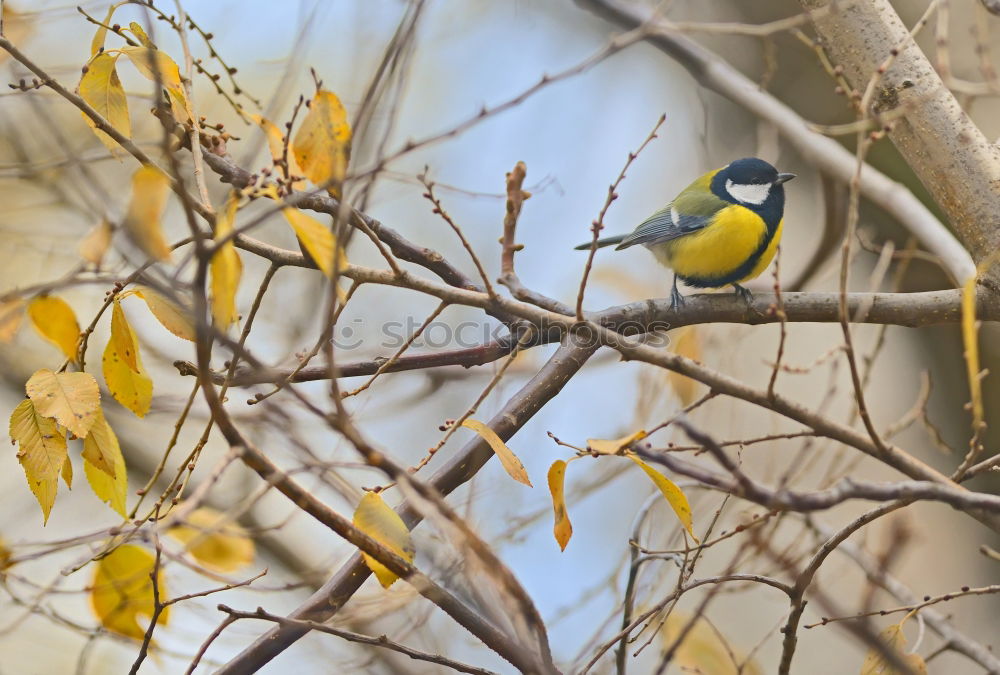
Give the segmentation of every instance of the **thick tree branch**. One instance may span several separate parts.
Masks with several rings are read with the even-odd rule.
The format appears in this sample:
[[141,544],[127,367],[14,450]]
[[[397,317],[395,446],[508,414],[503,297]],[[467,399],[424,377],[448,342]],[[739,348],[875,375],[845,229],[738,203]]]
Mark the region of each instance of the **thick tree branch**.
[[[404,355],[397,358],[393,364],[384,368],[383,373],[389,373],[452,366],[470,367],[490,363],[510,354],[515,344],[507,340],[497,340],[479,346],[463,349],[423,354]],[[257,384],[284,382],[305,382],[330,379],[330,369],[325,366],[313,366],[296,371],[292,369],[275,369],[249,368],[239,369],[229,381],[230,386],[249,386]],[[385,357],[376,357],[372,359],[336,365],[338,377],[374,376],[389,360]],[[182,375],[196,375],[196,367],[190,362],[178,361],[174,363]],[[222,384],[226,375],[217,373],[213,375],[213,383]]]
[[[995,291],[1000,287],[1000,269],[993,264],[1000,241],[1000,147],[990,142],[974,123],[944,83],[888,0],[867,0],[851,4],[835,12],[824,12],[813,17],[813,23],[828,53],[857,91],[864,92],[871,82],[875,84],[872,109],[862,111],[864,115],[885,113],[906,106],[906,114],[893,121],[889,135],[907,163],[946,213],[976,263],[990,263],[983,277]],[[799,0],[807,11],[826,7],[830,0]]]
[[268,621],[284,626],[288,626],[317,631],[339,637],[350,642],[383,648],[403,654],[414,660],[438,664],[459,672],[475,675],[498,675],[493,671],[476,667],[447,658],[441,655],[420,651],[395,642],[382,635],[375,637],[344,630],[317,622],[291,619],[269,613],[260,608],[253,612],[239,611],[220,604],[218,609],[234,619],[256,619]]
[[301,509],[355,546],[376,558],[391,571],[408,582],[422,595],[440,608],[480,640],[517,668],[533,672],[539,670],[540,659],[530,648],[515,641],[460,600],[423,574],[413,565],[382,544],[354,526],[352,522],[326,505],[282,470],[245,438],[232,422],[208,376],[209,343],[202,338],[198,340],[199,370],[203,393],[218,427],[231,447],[238,451],[242,461],[265,481],[273,486]]
[[[757,293],[750,306],[728,295],[705,294],[690,296],[684,306],[674,310],[667,299],[638,302],[609,308],[592,315],[595,321],[613,330],[629,335],[636,335],[658,329],[670,329],[706,323],[733,323],[758,324],[777,323],[780,319],[771,309],[776,299],[772,294]],[[916,293],[850,293],[847,297],[848,311],[854,322],[912,327],[957,323],[961,320],[961,290],[954,289]],[[432,353],[404,355],[383,372],[397,372],[453,366],[469,367],[491,363],[509,354],[515,343],[507,337],[478,346]],[[839,322],[838,293],[782,293],[787,323]],[[246,386],[283,381],[294,372],[290,369],[264,369],[255,367],[239,369],[229,382],[230,386]],[[386,362],[384,356],[337,365],[338,377],[371,376]],[[524,319],[539,321],[533,340],[522,344],[521,350],[557,341],[563,330],[546,330],[546,316],[533,315]],[[994,301],[991,295],[981,294],[977,316],[985,320],[1000,320],[1000,303]],[[323,380],[329,378],[329,369],[321,366],[300,369],[290,381],[297,382]],[[195,375],[195,366],[187,362],[178,362],[174,364],[184,375]],[[444,286],[436,290],[457,303],[468,295],[454,295]],[[214,376],[214,381],[220,385],[225,377],[221,373]],[[515,313],[522,309],[514,306]]]
[[[489,422],[489,426],[504,440],[508,440],[550,400],[558,394],[562,388],[580,369],[596,349],[596,345],[578,346],[568,342],[561,346],[545,365]],[[334,615],[350,599],[370,573],[360,556],[356,553],[325,585],[289,616],[294,619],[325,621]],[[256,671],[305,634],[306,630],[298,626],[282,626],[266,633],[220,669],[217,675],[228,675]],[[442,494],[447,495],[472,478],[493,455],[493,451],[485,441],[478,437],[466,445],[448,463],[432,477],[429,483]],[[410,529],[420,522],[421,516],[405,503],[399,511]]]

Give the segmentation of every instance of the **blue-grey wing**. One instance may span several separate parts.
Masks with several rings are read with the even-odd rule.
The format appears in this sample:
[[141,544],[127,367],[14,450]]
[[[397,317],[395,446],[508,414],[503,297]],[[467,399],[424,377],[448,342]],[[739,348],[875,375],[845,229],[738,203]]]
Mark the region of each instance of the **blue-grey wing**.
[[644,220],[630,235],[629,233],[615,249],[622,249],[638,244],[653,245],[676,239],[698,231],[709,225],[715,213],[708,215],[680,214],[675,210],[671,204]]

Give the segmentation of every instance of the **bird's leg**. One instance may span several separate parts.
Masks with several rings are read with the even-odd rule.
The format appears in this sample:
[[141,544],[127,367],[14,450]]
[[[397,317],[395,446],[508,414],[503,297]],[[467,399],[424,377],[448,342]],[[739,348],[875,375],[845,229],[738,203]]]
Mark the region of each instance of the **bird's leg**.
[[683,296],[679,291],[677,287],[677,275],[674,273],[671,294],[671,310],[677,310],[685,304],[685,300]]
[[733,284],[736,295],[744,301],[748,306],[752,305],[753,300],[753,296],[750,290],[738,284]]

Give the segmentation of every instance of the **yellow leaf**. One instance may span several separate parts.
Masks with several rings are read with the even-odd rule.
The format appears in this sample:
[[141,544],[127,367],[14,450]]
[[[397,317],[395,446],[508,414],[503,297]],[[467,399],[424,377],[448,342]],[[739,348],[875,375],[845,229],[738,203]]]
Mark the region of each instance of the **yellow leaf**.
[[145,416],[150,409],[152,394],[152,381],[146,373],[143,367],[141,356],[136,350],[136,360],[138,371],[132,371],[115,350],[114,340],[109,340],[102,359],[102,367],[106,385],[115,400],[141,418]]
[[31,301],[28,306],[28,314],[36,330],[45,338],[57,346],[69,360],[75,362],[77,355],[77,347],[80,334],[80,328],[72,308],[61,298],[54,296],[38,296]]
[[310,103],[309,111],[295,135],[292,145],[295,158],[307,178],[317,185],[326,187],[330,193],[339,198],[341,185],[346,173],[350,155],[351,130],[345,109],[336,95],[326,90],[319,90]]
[[68,454],[64,462],[61,470],[61,474],[68,489],[72,489],[73,473],[72,463]]
[[564,484],[567,462],[562,460],[557,460],[550,467],[547,478],[553,504],[554,516],[554,536],[561,550],[565,550],[573,531],[566,507],[564,493]]
[[82,455],[84,462],[84,471],[92,490],[100,500],[108,504],[123,518],[127,517],[126,508],[127,486],[127,470],[117,437],[102,413],[84,442],[84,449]]
[[[154,83],[158,82],[168,93],[170,97],[174,116],[180,121],[185,121],[189,119],[187,112],[187,102],[179,68],[176,62],[167,54],[151,44],[145,46],[125,47],[119,50],[128,57],[139,72],[149,80]],[[131,26],[134,32],[136,28],[142,32],[142,28],[133,22]]]
[[686,496],[677,485],[665,476],[632,453],[626,453],[626,456],[640,466],[661,492],[686,530],[695,542],[699,541],[693,530],[692,513]]
[[[754,660],[746,661],[744,655],[735,650],[728,641],[724,641],[703,617],[698,617],[677,648],[674,655],[674,661],[680,672],[699,673],[703,675],[761,675],[762,671]],[[660,635],[665,649],[673,644],[694,617],[674,609],[668,616],[661,630]],[[742,664],[742,669],[737,668],[733,659]]]
[[24,314],[25,301],[21,298],[14,298],[8,300],[0,301],[0,342],[9,343],[13,338],[21,324]]
[[[137,620],[139,615],[152,619],[155,610],[152,576],[155,566],[155,557],[144,549],[131,545],[121,545],[97,562],[90,595],[91,607],[103,627],[112,632],[138,640],[143,639],[148,623],[140,625]],[[161,601],[168,598],[161,570],[157,570],[157,588]],[[167,624],[170,607],[165,607],[158,618],[158,624]]]
[[185,544],[188,552],[199,562],[207,568],[219,572],[232,572],[253,563],[255,555],[255,545],[246,530],[237,524],[228,520],[224,514],[207,507],[200,507],[187,516],[185,524],[172,527],[167,531],[170,536]]
[[91,56],[94,56],[103,50],[108,29],[106,26],[111,26],[111,20],[116,9],[127,3],[128,0],[124,2],[120,2],[112,5],[108,10],[102,23],[103,25],[99,26],[92,40],[91,47]]
[[[412,562],[415,553],[409,530],[395,511],[385,504],[380,494],[366,491],[354,514],[353,519],[354,526],[408,562]],[[374,558],[362,552],[364,560],[384,588],[388,588],[398,577]]]
[[969,385],[974,429],[979,429],[983,423],[984,414],[982,396],[978,343],[978,335],[976,315],[976,277],[972,276],[963,284],[962,301],[962,333]]
[[113,233],[111,224],[107,220],[103,219],[90,230],[80,242],[78,250],[81,257],[86,261],[96,266],[100,266],[103,259],[110,246]]
[[[281,129],[271,121],[259,115],[250,114],[250,118],[259,125],[265,134],[273,163],[277,165],[281,163],[285,154],[285,140]],[[295,155],[291,148],[287,150],[288,173],[292,176],[303,176],[304,174],[296,162]],[[293,187],[301,186],[301,181],[295,181]]]
[[617,439],[606,440],[602,439],[587,439],[587,447],[591,450],[599,454],[605,454],[614,455],[629,447],[633,443],[639,440],[646,438],[647,434],[645,430],[640,430],[630,435]]
[[196,332],[191,312],[149,287],[139,286],[134,293],[144,300],[156,319],[169,331],[178,337],[194,342],[196,338]]
[[462,422],[462,426],[469,428],[479,434],[490,446],[498,457],[503,467],[513,479],[528,486],[533,487],[522,463],[497,434],[493,430],[483,423],[473,419],[467,419]]
[[[690,326],[681,329],[676,332],[676,337],[672,343],[673,351],[677,354],[696,361],[701,359],[701,351],[697,332],[694,327]],[[700,385],[697,381],[673,371],[667,371],[668,380],[682,405],[686,406],[694,401]]]
[[[294,231],[305,253],[329,279],[333,277],[335,264],[337,272],[343,271],[347,265],[347,260],[343,250],[337,243],[336,239],[330,229],[315,219],[294,208],[284,208],[282,212]],[[336,263],[334,259],[334,251],[336,247]]]
[[42,369],[35,372],[26,383],[26,391],[36,410],[41,416],[53,418],[77,437],[82,438],[86,437],[97,418],[100,407],[100,393],[98,383],[91,374],[80,372],[72,373],[66,372],[56,373],[48,369]]
[[114,343],[115,350],[125,364],[134,372],[139,372],[137,361],[138,343],[133,331],[125,316],[118,299],[115,299],[113,303],[111,326],[111,339]]
[[148,256],[157,261],[170,261],[171,253],[162,231],[161,219],[167,200],[170,188],[169,178],[155,167],[144,165],[133,174],[131,199],[124,223],[125,230],[134,243]]
[[117,439],[104,417],[103,411],[99,410],[98,417],[93,426],[90,433],[84,440],[84,448],[82,454],[83,459],[113,478],[115,477],[115,456],[118,446]]
[[38,413],[31,399],[26,399],[17,406],[10,417],[9,434],[19,445],[17,456],[25,472],[29,487],[36,497],[42,510],[44,522],[47,521],[56,497],[59,474],[68,457],[65,434],[60,431],[55,421]]
[[[103,51],[94,56],[87,66],[78,86],[78,94],[116,130],[125,137],[131,137],[131,127],[127,99],[124,89],[116,71],[117,56]],[[90,126],[101,141],[116,157],[121,151],[118,143],[105,133],[97,128],[95,123],[88,115],[81,113],[86,123]]]
[[[236,306],[236,295],[242,273],[242,263],[231,238],[219,245],[210,262],[211,311],[216,326],[223,331],[238,321],[239,315]],[[217,215],[214,240],[218,242],[226,238],[232,233],[238,202],[238,193],[234,191],[230,196],[224,210]]]
[[[263,116],[249,113],[249,117],[264,131],[268,145],[270,153],[274,162],[280,162],[284,153],[284,135],[278,126]],[[289,152],[289,162],[294,162],[294,156]]]
[[[905,618],[900,623],[891,625],[880,633],[879,639],[884,642],[889,649],[897,654],[910,668],[913,672],[922,675],[926,675],[927,669],[925,662],[918,654],[904,654],[903,650],[907,642],[902,630],[902,626]],[[889,662],[881,652],[873,648],[867,654],[861,669],[861,675],[902,675],[903,671],[896,668]]]
[[151,49],[156,49],[155,44],[150,39],[141,25],[134,21],[129,23],[129,28],[142,45]]

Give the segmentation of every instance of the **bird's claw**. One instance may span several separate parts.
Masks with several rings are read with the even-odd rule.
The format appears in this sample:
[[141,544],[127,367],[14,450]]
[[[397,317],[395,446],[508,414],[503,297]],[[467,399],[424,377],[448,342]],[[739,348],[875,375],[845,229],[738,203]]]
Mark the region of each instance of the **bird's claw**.
[[734,289],[736,295],[740,298],[749,306],[751,306],[753,302],[753,296],[752,292],[748,289],[738,284],[733,284]]
[[685,301],[684,297],[674,285],[671,292],[671,305],[670,307],[672,311],[678,310],[685,305]]

